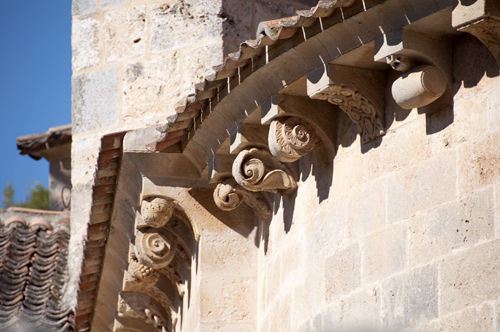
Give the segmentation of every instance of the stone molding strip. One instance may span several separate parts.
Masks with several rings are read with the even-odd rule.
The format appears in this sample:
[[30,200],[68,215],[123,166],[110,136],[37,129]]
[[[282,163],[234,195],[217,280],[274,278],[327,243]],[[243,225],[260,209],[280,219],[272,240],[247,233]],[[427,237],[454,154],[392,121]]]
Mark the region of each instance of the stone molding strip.
[[117,179],[122,151],[121,152],[123,138],[126,132],[119,132],[104,136],[101,140],[101,148],[99,153],[97,171],[93,188],[92,201],[92,208],[88,228],[87,237],[84,247],[84,254],[79,284],[78,299],[75,318],[75,327],[76,331],[89,331],[94,312],[96,301],[105,254],[105,250],[113,208]]

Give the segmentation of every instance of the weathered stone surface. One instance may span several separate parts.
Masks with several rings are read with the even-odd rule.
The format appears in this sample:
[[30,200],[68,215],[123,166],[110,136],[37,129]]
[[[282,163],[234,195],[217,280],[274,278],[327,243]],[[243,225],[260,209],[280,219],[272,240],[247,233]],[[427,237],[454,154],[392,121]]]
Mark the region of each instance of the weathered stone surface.
[[494,234],[494,214],[493,187],[489,189],[471,194],[459,201],[440,206],[423,214],[419,214],[409,222],[408,226],[410,231],[409,246],[409,265],[413,266],[426,263],[435,258],[446,254],[455,249],[472,246],[479,242],[493,238]]
[[379,287],[375,286],[376,287],[369,287],[356,292],[350,295],[346,298],[342,300],[342,319],[341,323],[344,331],[366,331],[373,332],[380,331],[381,296],[381,291]]
[[326,259],[325,264],[324,279],[325,277],[325,298],[328,304],[344,295],[349,293],[361,285],[361,251],[359,247],[359,243],[356,242],[348,247],[339,251],[335,254]]
[[[280,291],[282,283],[281,282],[281,255],[267,262],[267,266],[265,280],[265,291],[264,296],[265,304],[267,307],[270,303]],[[275,303],[279,303],[279,299],[278,301]]]
[[366,171],[370,179],[374,179],[382,175],[420,164],[431,156],[431,147],[428,143],[429,138],[426,134],[426,121],[424,116],[419,116],[413,119],[410,119],[396,126],[391,127],[383,138],[383,143],[384,149],[372,149],[365,154],[365,159]]
[[495,322],[494,321],[494,311],[492,307],[489,303],[484,303],[475,307],[470,307],[458,312],[420,325],[414,328],[410,328],[403,331],[412,332],[459,332],[482,331],[494,331]]
[[307,222],[305,229],[306,234],[305,243],[307,250],[304,257],[315,257],[323,259],[330,256],[339,249],[346,242],[346,211],[345,213],[346,200],[343,196],[342,198],[336,201],[331,201],[329,204],[320,206],[315,213]]
[[495,204],[494,212],[495,214],[495,236],[497,239],[500,238],[500,184],[496,185],[494,190]]
[[391,176],[388,180],[388,218],[389,222],[396,222],[412,216],[417,212],[438,204],[453,200],[456,196],[456,167],[455,154],[453,151],[438,155],[412,168],[408,168]]
[[458,186],[460,194],[464,194],[473,190],[479,189],[491,184],[500,182],[500,149],[498,148],[500,140],[500,131],[472,142],[461,145],[458,150]]
[[347,205],[346,210],[347,218],[347,230],[349,238],[354,239],[373,232],[382,228],[386,225],[386,200],[387,196],[386,191],[386,183],[385,179],[372,183],[368,188],[361,190],[361,188],[350,193],[347,199]]
[[[290,242],[284,249],[282,254],[280,255],[281,259],[281,283],[284,284],[291,280],[295,280],[296,274],[301,268],[305,262],[306,258],[306,252],[305,248],[308,244],[304,238],[304,237],[294,233],[294,236],[289,238]],[[286,246],[285,242],[283,245]]]
[[200,289],[200,295],[201,299],[200,308],[200,320],[203,322],[218,322],[216,323],[230,322],[233,324],[249,324],[253,326],[257,308],[256,289],[256,284],[253,278],[206,277],[201,280]]
[[272,20],[291,16],[295,15],[295,8],[289,4],[281,3],[273,1],[265,0],[255,0],[255,21],[258,25],[259,22]]
[[[223,36],[225,48],[224,54],[231,52],[239,51],[237,45],[243,41],[253,38],[256,30],[252,28],[252,15],[248,15],[253,11],[253,2],[249,1],[238,2],[236,1],[223,1],[222,16],[226,17],[223,23]],[[226,47],[229,40],[231,41],[230,46]]]
[[176,54],[169,54],[162,57],[158,57],[153,60],[129,64],[125,66],[123,76],[123,98],[124,104],[123,119],[126,121],[151,118],[156,116],[160,116],[164,117],[170,115],[175,114],[175,103],[183,97],[179,88],[180,80],[178,65],[178,58]]
[[103,7],[115,6],[126,2],[128,0],[100,0],[100,5],[101,9]]
[[144,54],[146,47],[146,32],[147,18],[145,6],[139,6],[106,12],[103,26],[104,30],[103,36],[106,48],[105,59],[107,63],[119,60],[138,56]]
[[440,314],[442,315],[463,309],[467,306],[479,304],[484,301],[496,299],[500,297],[500,283],[498,282],[500,274],[500,241],[496,240],[481,245],[458,253],[443,259],[439,266],[440,282]]
[[72,78],[72,109],[73,135],[79,133],[98,129],[118,124],[119,119],[118,90],[118,84],[117,71],[116,67],[109,68],[78,76]]
[[[206,77],[214,72],[212,67],[221,64],[223,61],[223,50],[222,41],[214,44],[208,45],[191,50],[189,52],[183,53],[184,59],[182,70],[182,74],[184,83],[184,91],[194,91],[194,84],[203,81],[203,78]],[[192,56],[194,54],[197,56]]]
[[400,223],[374,233],[364,238],[362,246],[363,248],[363,272],[362,277],[363,283],[379,280],[401,271],[405,269],[407,265],[407,232],[406,223]]
[[96,0],[73,0],[72,3],[72,14],[73,16],[82,15],[94,12],[97,10]]
[[489,91],[488,98],[488,127],[490,131],[500,131],[500,88],[498,85]]
[[215,14],[209,13],[203,15],[190,12],[189,5],[183,2],[179,2],[171,7],[168,5],[159,6],[154,4],[151,9],[152,27],[151,52],[156,53],[179,48],[188,45],[198,45],[203,42],[212,39],[219,39],[222,33],[222,24],[224,19]]
[[[440,153],[456,147],[465,142],[471,141],[482,135],[488,127],[487,104],[486,94],[483,94],[481,98],[474,97],[459,99],[454,102],[453,113],[453,122],[440,131],[432,135],[429,140],[432,143],[428,146],[432,148],[434,154]],[[447,120],[445,114],[440,119],[440,114],[432,114],[429,120],[432,126],[438,127],[438,122]]]
[[[299,326],[306,320],[314,316],[325,304],[324,296],[325,286],[325,280],[323,277],[324,265],[324,261],[317,261],[308,268],[304,270],[304,274],[298,275],[293,291],[292,318],[291,326]],[[310,285],[314,285],[314,287],[310,287]]]
[[199,273],[203,276],[211,276],[209,275],[224,276],[257,277],[257,249],[251,239],[247,239],[241,236],[217,236],[203,235],[200,240],[200,258]]
[[406,327],[413,326],[418,324],[438,317],[438,272],[437,265],[430,265],[412,270],[407,273],[389,279],[382,284],[382,307],[383,327],[389,331],[399,331]]
[[99,23],[96,19],[88,18],[83,20],[74,19],[73,21],[71,42],[72,44],[72,63],[73,71],[77,71],[98,65],[100,61],[99,54],[100,50],[99,45]]

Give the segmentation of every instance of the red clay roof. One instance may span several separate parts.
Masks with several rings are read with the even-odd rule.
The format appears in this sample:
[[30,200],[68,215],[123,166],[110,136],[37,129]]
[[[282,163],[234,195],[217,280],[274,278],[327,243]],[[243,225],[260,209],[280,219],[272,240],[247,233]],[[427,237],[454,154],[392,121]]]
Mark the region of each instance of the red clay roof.
[[0,223],[0,331],[17,330],[19,326],[26,326],[30,328],[46,329],[52,331],[73,331],[73,315],[70,309],[64,307],[61,300],[68,275],[67,267],[68,251],[68,244],[70,235],[68,218],[60,219],[52,224],[42,217],[34,217],[28,222],[17,214]]

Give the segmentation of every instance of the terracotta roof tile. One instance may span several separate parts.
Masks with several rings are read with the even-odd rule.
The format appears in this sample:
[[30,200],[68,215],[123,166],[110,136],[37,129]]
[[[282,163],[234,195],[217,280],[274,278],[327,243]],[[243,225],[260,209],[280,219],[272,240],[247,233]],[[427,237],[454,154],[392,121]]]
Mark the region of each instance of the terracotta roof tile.
[[15,215],[0,223],[0,331],[7,331],[15,329],[20,325],[49,329],[53,331],[72,331],[73,313],[61,303],[61,299],[68,274],[67,267],[68,244],[70,235],[69,226],[69,219],[63,219],[57,222],[53,226],[43,217],[35,217],[28,222],[19,215]]

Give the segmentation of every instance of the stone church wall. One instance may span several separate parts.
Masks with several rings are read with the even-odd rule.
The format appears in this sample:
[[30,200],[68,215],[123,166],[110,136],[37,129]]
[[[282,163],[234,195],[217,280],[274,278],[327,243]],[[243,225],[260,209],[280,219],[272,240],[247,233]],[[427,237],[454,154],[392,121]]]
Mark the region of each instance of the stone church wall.
[[72,53],[72,113],[73,123],[72,162],[71,239],[69,268],[71,277],[64,301],[75,307],[82,262],[83,244],[86,237],[92,203],[92,192],[102,136],[109,133],[166,123],[168,117],[176,116],[175,107],[194,89],[194,85],[213,72],[212,66],[222,64],[224,55],[238,50],[238,46],[243,40],[254,38],[258,22],[294,15],[296,9],[305,9],[316,4],[309,0],[291,1],[253,0],[249,1],[207,0],[177,1],[133,0],[73,0]]
[[[362,321],[369,330],[422,331],[492,331],[500,325],[500,287],[497,281],[500,262],[495,256],[500,248],[500,82],[497,63],[484,45],[473,37],[464,34],[454,39],[453,76],[453,107],[427,114],[399,109],[388,92],[385,119],[387,132],[381,140],[362,145],[354,123],[337,108],[335,158],[327,160],[319,148],[300,159],[298,189],[293,196],[275,197],[273,220],[254,227],[252,209],[244,204],[231,212],[219,211],[213,200],[213,183],[194,189],[158,181],[197,173],[187,157],[133,151],[137,156],[122,158],[121,173],[130,177],[118,184],[118,196],[127,198],[117,203],[115,219],[136,213],[130,206],[135,194],[171,197],[185,211],[196,215],[192,226],[198,241],[197,254],[193,261],[189,302],[183,302],[182,331],[331,331],[337,327],[357,327]],[[175,108],[204,76],[243,40],[253,38],[258,22],[293,15],[294,10],[316,5],[316,1],[239,1],[73,0],[73,118],[70,271],[71,278],[65,300],[75,306],[83,250],[93,198],[92,192],[102,135],[141,128],[155,132],[154,126],[175,118]],[[108,331],[113,327],[99,323],[113,321],[115,312],[115,297],[105,304],[99,302],[91,331]],[[108,242],[108,249],[122,249],[133,237],[124,231]],[[132,131],[125,136],[124,146],[133,146]],[[121,280],[117,279],[108,283],[121,290]],[[112,278],[111,267],[102,274]]]
[[500,81],[497,64],[487,49],[472,36],[462,36],[454,43],[454,110],[443,110],[430,115],[418,114],[417,110],[405,111],[389,104],[385,112],[388,130],[380,146],[362,150],[353,123],[341,111],[337,129],[337,150],[332,169],[322,169],[320,157],[313,154],[301,158],[301,181],[296,197],[278,200],[279,209],[269,226],[266,245],[259,249],[259,326],[261,331],[336,331],[338,327],[359,331],[361,321],[369,331],[492,331],[500,325],[500,286],[498,282],[500,240]]

